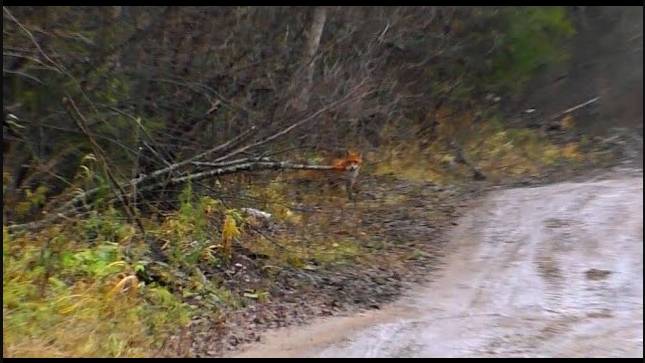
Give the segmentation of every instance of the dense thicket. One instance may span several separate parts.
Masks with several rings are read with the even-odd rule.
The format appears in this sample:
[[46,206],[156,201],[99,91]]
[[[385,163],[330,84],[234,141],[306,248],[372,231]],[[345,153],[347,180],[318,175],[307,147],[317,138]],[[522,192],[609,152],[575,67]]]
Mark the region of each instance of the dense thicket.
[[[574,32],[565,8],[389,7],[41,7],[3,7],[3,81],[5,206],[16,207],[26,196],[36,200],[5,216],[12,220],[32,214],[49,198],[71,188],[91,188],[73,181],[85,156],[92,153],[102,167],[97,169],[106,183],[121,183],[187,159],[244,134],[239,146],[257,145],[228,156],[228,148],[208,156],[207,161],[272,154],[311,149],[332,152],[352,147],[367,150],[389,143],[419,140],[427,145],[437,140],[440,109],[485,111],[495,98],[517,93],[537,71],[567,57],[560,43]],[[194,164],[172,172],[176,176],[197,172]],[[261,143],[257,142],[288,128],[288,132]]]

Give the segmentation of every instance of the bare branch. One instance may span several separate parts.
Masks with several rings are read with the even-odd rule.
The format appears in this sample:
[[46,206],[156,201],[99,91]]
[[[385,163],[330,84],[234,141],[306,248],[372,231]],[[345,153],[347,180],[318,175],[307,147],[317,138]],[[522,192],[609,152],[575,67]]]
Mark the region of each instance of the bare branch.
[[271,170],[286,170],[290,169],[301,170],[333,170],[334,166],[322,165],[313,165],[292,163],[288,161],[272,162],[259,161],[257,162],[252,161],[245,163],[237,164],[227,167],[222,167],[202,172],[192,174],[180,177],[171,178],[168,182],[162,182],[139,189],[143,191],[151,190],[164,185],[168,185],[179,184],[184,182],[201,180],[216,176],[231,174],[246,171]]
[[123,187],[118,182],[112,173],[111,168],[103,150],[86,127],[87,123],[84,117],[74,102],[69,96],[63,99],[64,105],[72,109],[76,114],[77,118],[70,114],[70,115],[77,124],[79,128],[88,139],[94,151],[102,162],[104,170],[123,205],[126,212],[130,220],[135,223],[142,233],[146,233],[141,221],[136,215],[136,213],[127,201],[126,197],[126,193]]
[[[287,134],[296,128],[310,121],[323,113],[340,105],[352,99],[355,92],[361,89],[365,82],[364,80],[343,98],[320,109],[304,119],[295,123],[284,129],[264,139],[236,150],[226,155],[214,160],[216,162],[221,161],[267,143]],[[375,91],[368,91],[368,92],[359,96],[359,97],[363,97]]]
[[31,32],[15,18],[7,8],[3,5],[3,12],[24,32],[25,32],[32,42],[36,47],[42,56],[55,67],[60,73],[64,73],[64,68],[49,57],[40,46],[39,44]]
[[600,97],[596,97],[583,103],[570,108],[555,115],[550,118],[552,119],[556,119],[561,116],[567,114],[591,104],[594,103],[600,99]]

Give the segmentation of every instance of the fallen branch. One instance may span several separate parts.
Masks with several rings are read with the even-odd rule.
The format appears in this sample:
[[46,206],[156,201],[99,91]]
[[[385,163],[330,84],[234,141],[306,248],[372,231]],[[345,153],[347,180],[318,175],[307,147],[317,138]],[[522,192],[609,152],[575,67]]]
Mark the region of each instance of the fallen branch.
[[215,163],[216,162],[203,162],[195,161],[190,164],[198,166],[204,166],[212,168],[217,168],[235,165],[244,163],[261,161],[268,162],[274,161],[269,158],[265,157],[261,157],[259,158],[246,158],[236,159],[228,161]]
[[[365,81],[363,81],[348,93],[345,97],[322,108],[303,119],[261,140],[237,149],[221,157],[215,159],[213,163],[208,165],[201,163],[205,166],[215,167],[215,169],[191,174],[179,177],[173,177],[147,186],[141,185],[162,176],[166,176],[184,165],[200,165],[196,163],[199,159],[215,153],[229,150],[247,139],[257,129],[253,127],[227,142],[188,159],[158,170],[146,175],[142,175],[116,186],[121,192],[130,186],[130,192],[122,192],[120,196],[127,197],[132,195],[133,191],[140,193],[158,188],[162,186],[182,183],[188,181],[196,181],[211,177],[244,171],[263,170],[271,169],[275,170],[286,169],[331,170],[332,166],[296,164],[289,162],[256,161],[266,159],[260,158],[250,158],[233,160],[222,162],[234,156],[246,152],[251,149],[263,145],[289,133],[294,129],[312,120],[321,114],[354,98],[357,91],[361,89]],[[70,214],[78,212],[77,203],[97,195],[102,188],[93,188],[78,195],[54,210],[48,217],[40,221],[8,226],[10,232],[26,229],[36,229],[45,224],[50,223]],[[357,97],[363,97],[375,91],[369,91]]]
[[583,103],[570,108],[552,116],[551,119],[555,119],[559,118],[559,117],[572,112],[576,110],[596,102],[600,99],[600,97],[596,97]]
[[[286,161],[277,162],[263,161],[252,161],[243,162],[244,158],[236,161],[231,161],[218,165],[236,163],[225,167],[217,167],[211,170],[191,174],[184,176],[171,178],[154,184],[134,189],[139,193],[149,191],[163,186],[179,184],[190,181],[197,181],[216,176],[231,174],[244,171],[273,170],[332,170],[335,168],[330,165],[317,165],[299,164]],[[24,224],[11,225],[7,227],[10,233],[22,230],[31,230],[40,228],[42,226],[65,218],[69,215],[81,211],[72,204],[69,210],[51,214],[43,220]],[[110,202],[117,202],[122,201],[122,198],[118,198]],[[78,198],[84,197],[88,193],[82,193]],[[124,197],[131,197],[132,191]],[[219,164],[212,163],[214,166]],[[201,163],[202,165],[208,163]]]
[[[146,175],[142,175],[123,184],[122,187],[130,186],[134,188],[140,184],[160,176],[165,175],[181,167],[192,163],[203,157],[222,151],[229,150],[242,142],[256,130],[255,125],[248,130],[237,136],[236,138],[196,156]],[[353,94],[358,90],[363,83],[351,90],[344,98],[321,109],[304,119],[264,139],[236,150],[214,160],[216,162],[225,160],[256,147],[267,143],[281,136],[285,135],[297,127],[313,119],[323,113],[351,99]],[[100,188],[94,188],[78,195],[54,211],[54,213],[63,213],[82,200],[95,195],[100,191]]]
[[161,186],[168,185],[173,185],[191,181],[197,181],[216,176],[231,174],[244,171],[273,170],[285,170],[289,169],[302,170],[333,170],[334,166],[324,165],[317,165],[297,164],[286,161],[277,162],[255,161],[237,164],[227,167],[220,167],[210,170],[179,177],[172,178],[167,181],[154,184],[140,189],[140,191],[145,191],[152,190]]
[[229,141],[197,155],[186,160],[173,164],[166,168],[158,170],[146,175],[143,175],[130,181],[131,184],[139,184],[145,181],[153,179],[159,176],[167,174],[181,167],[189,164],[214,153],[229,150],[245,140],[256,130],[255,125],[248,130]]
[[[132,179],[125,183],[121,184],[122,189],[129,186],[135,188],[140,184],[161,176],[171,173],[181,167],[189,164],[201,158],[217,152],[228,150],[242,142],[255,131],[255,127],[252,128],[241,134],[235,138],[223,144],[217,146],[209,150],[187,160],[173,164],[165,168],[153,172],[149,174],[142,175],[136,178]],[[102,189],[97,187],[79,194],[55,210],[54,213],[63,213],[67,210],[72,209],[74,205],[83,200],[92,197]]]

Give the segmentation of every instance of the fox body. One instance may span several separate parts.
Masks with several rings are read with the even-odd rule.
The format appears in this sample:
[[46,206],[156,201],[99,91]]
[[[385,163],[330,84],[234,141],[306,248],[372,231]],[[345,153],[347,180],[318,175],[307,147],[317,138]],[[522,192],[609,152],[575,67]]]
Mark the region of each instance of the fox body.
[[349,199],[354,200],[356,185],[357,180],[362,163],[362,156],[358,153],[349,151],[344,158],[333,160],[331,164],[332,169],[325,171],[308,171],[300,173],[299,182],[306,185],[317,185],[327,189],[333,188],[344,185]]
[[333,164],[335,172],[339,172],[344,173],[347,191],[349,199],[353,199],[353,193],[355,188],[356,182],[360,169],[362,162],[362,156],[358,153],[352,152],[348,152],[346,157],[342,159],[336,159]]

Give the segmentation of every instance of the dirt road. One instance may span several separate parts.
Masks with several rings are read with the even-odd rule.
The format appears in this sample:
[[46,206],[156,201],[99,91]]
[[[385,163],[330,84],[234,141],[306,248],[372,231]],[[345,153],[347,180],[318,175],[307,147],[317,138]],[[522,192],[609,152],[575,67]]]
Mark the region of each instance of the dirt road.
[[576,183],[563,183],[540,187],[493,191],[461,220],[452,234],[443,268],[427,286],[414,288],[401,300],[383,309],[358,315],[314,321],[310,326],[277,330],[265,337],[264,342],[237,355],[243,357],[522,357],[643,357],[643,178],[642,174]]

